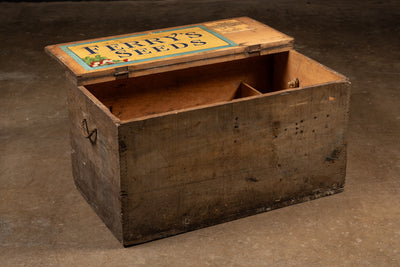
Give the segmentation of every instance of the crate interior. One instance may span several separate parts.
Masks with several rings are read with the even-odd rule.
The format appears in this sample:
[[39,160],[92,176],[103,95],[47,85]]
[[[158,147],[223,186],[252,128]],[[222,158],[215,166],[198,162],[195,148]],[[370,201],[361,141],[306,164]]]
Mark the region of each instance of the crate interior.
[[[280,53],[243,59],[174,71],[170,71],[161,73],[84,86],[117,117],[123,121],[140,117],[204,105],[231,101],[235,99],[245,98],[288,89],[292,87],[302,87],[341,80],[343,77],[312,60],[294,51]],[[294,82],[297,78],[298,83]]]

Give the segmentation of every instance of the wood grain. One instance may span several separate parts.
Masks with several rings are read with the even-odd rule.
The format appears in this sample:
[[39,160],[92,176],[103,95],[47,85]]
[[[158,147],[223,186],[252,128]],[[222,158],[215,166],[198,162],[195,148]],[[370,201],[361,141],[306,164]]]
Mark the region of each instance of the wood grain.
[[338,192],[343,189],[346,166],[346,149],[345,130],[348,113],[349,88],[347,80],[320,85],[307,87],[301,89],[241,100],[211,107],[124,123],[119,128],[121,168],[121,186],[125,194],[122,209],[124,214],[123,233],[125,245],[134,244],[214,224],[297,202]]
[[111,110],[113,114],[122,120],[127,120],[148,115],[194,107],[202,105],[229,101],[233,99],[242,82],[244,82],[258,88],[266,88],[270,87],[271,80],[267,77],[271,75],[272,64],[270,62],[272,58],[268,57],[259,57],[192,68],[176,71],[138,77],[133,79],[128,79],[86,86],[86,88]]
[[326,83],[346,79],[344,76],[309,58],[301,54],[294,50],[292,50],[285,52],[274,54],[273,74],[273,86],[274,90],[280,90],[289,88],[288,86],[288,82],[296,78],[298,78],[300,82],[300,87],[311,86],[317,84]]
[[[261,23],[247,17],[233,18],[249,26],[250,30],[237,32],[225,33],[220,34],[239,45],[231,47],[166,58],[136,63],[128,64],[129,77],[135,77],[143,75],[158,73],[170,70],[175,70],[221,62],[250,57],[256,55],[262,55],[284,51],[286,51],[293,46],[293,38],[292,38]],[[60,46],[79,43],[97,41],[104,39],[132,35],[133,33],[120,35],[68,43],[47,46],[45,50],[71,72],[79,85],[84,85],[114,80],[115,66],[112,65],[108,68],[87,71],[78,63],[60,48]],[[247,52],[249,48],[255,45],[259,45],[261,52],[252,54]],[[184,27],[184,26],[134,33],[139,34]],[[194,25],[206,25],[207,23],[193,24]]]
[[[70,133],[72,153],[71,156],[74,181],[77,187],[87,201],[117,238],[122,242],[122,233],[120,195],[120,184],[118,140],[118,120],[111,118],[102,104],[84,88],[71,85],[68,91]],[[82,135],[81,123],[82,119],[86,119],[88,124],[89,130],[97,129],[97,136],[95,144],[91,144],[89,140]]]
[[239,99],[252,96],[257,96],[263,94],[245,82],[242,82],[240,85],[238,90],[237,90],[233,99]]
[[[301,87],[338,81],[345,80],[345,77],[292,50],[292,51],[244,59],[175,71],[171,71],[158,74],[148,75],[134,78],[91,85],[85,87],[112,111],[114,115],[123,121],[127,121],[145,116],[186,109],[204,105],[211,105],[250,95],[241,95],[241,93],[250,94],[249,88],[262,93],[266,93],[284,90],[290,90],[288,83],[292,78],[299,78]],[[247,87],[240,88],[242,83],[246,83]]]

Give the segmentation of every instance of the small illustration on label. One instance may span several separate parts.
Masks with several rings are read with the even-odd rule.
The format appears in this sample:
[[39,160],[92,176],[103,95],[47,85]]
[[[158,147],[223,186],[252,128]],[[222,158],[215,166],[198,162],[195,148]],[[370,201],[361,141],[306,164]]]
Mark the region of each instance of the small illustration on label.
[[87,57],[81,59],[85,62],[85,63],[91,67],[96,67],[100,66],[109,65],[121,62],[127,62],[130,60],[128,59],[119,60],[117,59],[109,59],[100,55],[96,55],[95,57],[85,56]]
[[112,65],[120,65],[182,55],[234,46],[238,45],[237,44],[217,33],[201,25],[141,34],[77,44],[60,46],[60,48],[87,70],[91,70],[109,67]]
[[250,27],[246,24],[237,20],[231,19],[229,20],[220,21],[216,22],[213,22],[205,24],[208,27],[212,28],[217,31],[221,33],[231,33],[250,30],[254,29]]

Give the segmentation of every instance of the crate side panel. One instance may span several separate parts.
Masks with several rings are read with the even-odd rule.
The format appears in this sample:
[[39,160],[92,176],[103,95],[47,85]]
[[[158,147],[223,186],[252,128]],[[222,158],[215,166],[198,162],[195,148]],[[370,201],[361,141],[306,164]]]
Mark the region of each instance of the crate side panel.
[[134,244],[206,226],[341,191],[344,185],[346,161],[345,129],[348,107],[348,84],[344,82],[323,85],[216,106],[132,122],[122,125],[119,132],[120,146],[125,149],[121,157],[122,188],[126,194],[123,207],[124,215],[124,244]]
[[[116,237],[121,241],[122,231],[120,209],[121,211],[120,198],[119,154],[118,147],[118,133],[117,126],[94,101],[85,89],[71,85],[68,91],[70,133],[72,152],[71,157],[74,180],[77,187],[83,196]],[[84,137],[85,130],[82,127],[82,119],[86,119],[89,132],[97,128],[97,136],[94,144],[91,143],[89,139]]]

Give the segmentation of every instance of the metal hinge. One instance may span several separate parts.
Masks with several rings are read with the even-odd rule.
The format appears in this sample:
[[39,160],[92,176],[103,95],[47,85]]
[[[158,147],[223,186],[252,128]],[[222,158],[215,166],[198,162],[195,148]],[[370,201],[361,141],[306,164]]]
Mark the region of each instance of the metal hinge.
[[252,56],[259,56],[261,52],[261,45],[259,44],[255,45],[252,45],[247,47],[246,52],[247,53]]
[[128,67],[118,67],[120,68],[116,68],[115,71],[114,75],[116,79],[116,80],[121,79],[125,79],[129,78],[129,72]]

